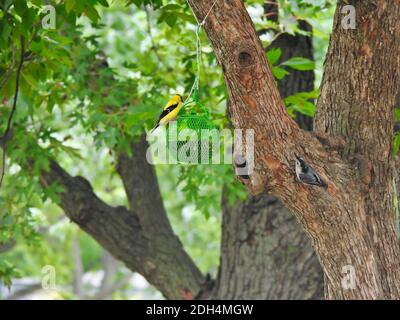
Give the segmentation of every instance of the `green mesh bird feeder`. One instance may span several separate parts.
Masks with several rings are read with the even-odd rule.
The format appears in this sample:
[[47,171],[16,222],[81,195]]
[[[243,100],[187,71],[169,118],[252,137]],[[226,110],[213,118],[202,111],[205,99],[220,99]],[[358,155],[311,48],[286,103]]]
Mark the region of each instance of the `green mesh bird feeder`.
[[[184,105],[176,120],[168,125],[166,133],[168,154],[171,160],[184,164],[205,164],[212,163],[213,154],[219,150],[219,137],[217,128],[211,119],[208,111],[198,100],[195,93],[193,99]],[[186,107],[189,105],[193,106],[190,111]]]
[[183,105],[181,110],[176,120],[168,124],[166,132],[167,143],[166,143],[169,159],[175,162],[185,164],[204,164],[211,163],[217,153],[219,156],[220,146],[219,133],[216,126],[211,119],[208,110],[199,102],[198,95],[200,77],[201,55],[201,45],[199,35],[203,23],[197,25],[196,32],[196,68],[197,70],[195,79],[187,100]]

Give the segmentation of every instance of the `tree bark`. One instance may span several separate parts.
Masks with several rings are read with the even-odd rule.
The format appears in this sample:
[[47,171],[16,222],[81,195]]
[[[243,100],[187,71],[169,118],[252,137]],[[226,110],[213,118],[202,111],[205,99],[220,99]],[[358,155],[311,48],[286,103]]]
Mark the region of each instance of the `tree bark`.
[[[213,296],[219,299],[322,299],[324,290],[323,281],[323,271],[313,250],[309,239],[294,217],[277,198],[267,194],[255,196],[250,196],[243,202],[239,202],[231,207],[223,197],[222,205],[223,211],[220,267],[216,285]],[[270,48],[277,47],[282,50],[281,62],[285,61],[292,57],[303,57],[313,60],[312,40],[309,36],[282,34],[271,44]],[[286,97],[299,92],[308,92],[314,90],[314,72],[294,70],[278,83],[279,90],[282,96]],[[297,114],[296,121],[304,130],[312,130],[312,118]],[[277,15],[272,15],[270,11],[276,11],[277,5],[267,1],[265,12],[268,17],[277,17]],[[300,22],[302,30],[311,32],[311,26],[304,22]]]
[[[350,155],[349,143],[356,143],[351,139],[344,139],[345,150],[343,158],[339,151],[343,141],[328,131],[314,134],[301,130],[288,115],[284,107],[261,44],[242,1],[233,0],[229,1],[217,1],[205,22],[204,28],[223,70],[231,104],[232,123],[237,129],[253,128],[255,134],[254,157],[254,170],[249,179],[240,178],[253,194],[259,194],[267,191],[280,198],[295,215],[311,238],[325,274],[326,297],[340,299],[359,299],[400,298],[399,247],[393,227],[394,212],[392,186],[386,182],[391,179],[390,158],[387,152],[390,148],[393,124],[394,90],[398,85],[399,53],[399,5],[383,1],[369,1],[357,2],[357,7],[365,16],[361,15],[361,21],[367,21],[361,32],[341,31],[337,12],[320,102],[318,103],[319,113],[336,123],[341,121],[343,101],[332,107],[326,103],[332,95],[338,97],[349,84],[340,72],[336,75],[332,70],[349,58],[359,69],[355,74],[361,75],[352,84],[351,88],[358,91],[355,95],[365,99],[369,102],[363,115],[352,115],[352,130],[357,132],[356,137],[372,149],[359,148],[371,155],[380,151],[380,156],[369,156],[369,162],[360,158],[357,164]],[[327,189],[300,184],[295,180],[294,163],[294,154],[298,154],[321,175],[328,185]],[[215,1],[209,0],[188,0],[198,19],[202,21]],[[343,271],[348,265],[355,270],[356,281],[351,289],[343,285]],[[379,101],[380,94],[386,95],[384,109],[377,114],[374,110]],[[384,69],[380,76],[370,70],[373,66]],[[374,127],[374,116],[382,121],[381,128]],[[368,181],[369,172],[365,175],[365,168],[371,167],[372,179]],[[383,209],[385,213],[380,216],[375,208]],[[379,86],[370,86],[376,84],[371,79],[379,79]],[[357,53],[365,53],[366,57],[358,57]],[[374,129],[379,137],[371,136]],[[376,250],[378,241],[382,252]],[[376,200],[379,204],[372,204],[370,200]],[[377,27],[384,19],[384,26]],[[367,47],[359,44],[367,41]],[[392,127],[390,132],[386,130],[386,126]],[[334,109],[335,113],[323,112]],[[362,86],[356,85],[357,80],[361,82]],[[375,149],[378,142],[383,145]],[[377,91],[369,94],[368,89]]]
[[321,299],[323,295],[323,273],[315,254],[311,247],[310,240],[301,229],[293,215],[274,196],[264,195],[251,196],[245,202],[236,204],[232,209],[224,198],[223,203],[223,211],[221,253],[219,272],[216,285],[212,297],[219,299]]
[[[337,10],[334,21],[334,29],[327,58],[321,95],[318,101],[318,113],[316,119],[316,128],[327,133],[331,136],[340,136],[346,142],[342,154],[345,159],[357,158],[363,160],[360,164],[365,190],[363,198],[365,205],[366,223],[376,258],[379,278],[385,297],[395,297],[399,293],[400,283],[394,279],[400,279],[399,252],[393,195],[393,179],[394,159],[392,155],[392,147],[394,120],[393,116],[400,80],[400,3],[384,1],[364,1],[354,3],[357,15],[357,28],[353,30],[346,30],[341,27],[342,14]],[[341,0],[339,7],[345,3]]]

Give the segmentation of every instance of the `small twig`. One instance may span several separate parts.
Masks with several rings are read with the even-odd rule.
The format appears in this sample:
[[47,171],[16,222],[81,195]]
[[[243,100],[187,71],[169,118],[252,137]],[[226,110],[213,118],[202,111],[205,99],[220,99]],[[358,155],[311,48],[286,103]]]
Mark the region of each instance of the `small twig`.
[[280,31],[276,33],[275,34],[271,40],[268,42],[271,44],[280,36],[285,33],[284,31]]
[[13,116],[16,110],[19,91],[20,78],[22,67],[24,62],[25,46],[25,40],[23,36],[21,36],[20,39],[21,50],[20,51],[20,61],[17,70],[15,85],[15,91],[12,108],[11,112],[9,116],[6,129],[4,133],[0,139],[3,143],[3,149],[2,166],[0,178],[0,189],[4,178],[6,162],[5,160],[7,139],[11,129]]
[[2,182],[4,178],[6,162],[6,154],[5,150],[6,144],[5,142],[3,148],[2,160],[2,164],[0,180],[0,187],[1,189]]
[[268,12],[270,13],[265,13],[261,16],[266,17],[268,17],[266,18],[273,16],[277,16],[280,14],[276,12]]
[[14,96],[12,109],[10,115],[8,119],[7,126],[6,130],[2,137],[3,138],[8,135],[9,131],[11,128],[12,123],[12,119],[16,110],[17,101],[19,93],[19,88],[20,76],[24,59],[24,37],[21,37],[20,41],[21,45],[20,63],[19,63],[17,71],[15,87],[15,92]]

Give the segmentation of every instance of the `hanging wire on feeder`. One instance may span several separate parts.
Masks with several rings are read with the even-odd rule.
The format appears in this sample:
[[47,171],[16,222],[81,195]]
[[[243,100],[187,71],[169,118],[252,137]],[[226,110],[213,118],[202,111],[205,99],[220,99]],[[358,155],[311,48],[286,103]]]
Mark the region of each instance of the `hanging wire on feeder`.
[[[194,12],[189,3],[188,0],[186,0],[187,3],[192,12],[194,17],[195,17],[197,24],[196,31],[195,29],[196,39],[196,62],[197,66],[196,75],[194,82],[188,95],[184,102],[183,106],[187,105],[194,101],[197,101],[197,96],[199,89],[200,76],[201,68],[201,43],[199,34],[202,27],[205,23],[207,19],[218,0],[215,0],[213,4],[211,6],[209,10],[202,21],[200,23],[198,20],[195,13]],[[189,99],[193,96],[192,95],[194,96],[192,100]]]
[[[201,27],[199,24],[196,28],[196,76],[190,91],[186,99],[185,98],[184,106],[191,103],[192,101],[193,100],[197,100],[197,92],[199,89],[200,71],[201,73],[200,67],[201,69],[201,44],[199,34]],[[191,100],[190,99],[194,94],[194,99]]]
[[[188,95],[182,104],[176,103],[172,106],[179,106],[173,109],[176,128],[178,132],[185,129],[189,129],[195,133],[196,139],[192,140],[187,137],[179,137],[179,135],[171,134],[171,129],[169,124],[166,129],[166,146],[168,150],[169,157],[178,163],[182,164],[203,163],[211,163],[210,160],[216,150],[209,138],[202,138],[202,131],[205,130],[211,131],[217,128],[210,118],[208,109],[199,101],[198,92],[200,88],[201,58],[202,51],[200,37],[200,31],[218,0],[215,0],[202,21],[198,21],[196,15],[192,12],[197,22],[195,31],[196,39],[196,59],[195,78]],[[184,107],[191,104],[195,105],[197,109],[190,112],[181,113]],[[169,108],[168,104],[164,110],[166,114]],[[179,108],[178,113],[175,111]],[[191,9],[190,4],[188,4]]]
[[217,2],[219,0],[215,0],[214,2],[207,13],[203,19],[201,23],[198,21],[197,17],[194,12],[188,1],[189,0],[186,0],[187,3],[192,12],[194,17],[195,17],[197,23],[200,27],[204,25],[206,20],[211,12],[213,8]]
[[[197,25],[195,30],[196,38],[196,72],[195,79],[193,83],[190,91],[186,99],[183,101],[182,97],[178,94],[174,95],[168,102],[161,113],[157,122],[155,126],[151,132],[155,130],[162,124],[166,124],[175,119],[179,114],[181,110],[186,106],[193,103],[204,113],[208,115],[208,111],[198,100],[198,95],[200,78],[201,66],[201,43],[199,34],[201,29],[212,10],[218,0],[215,0],[213,4],[205,16],[201,23],[199,23],[196,16],[192,10],[194,16],[197,22]],[[191,9],[189,2],[188,4]]]

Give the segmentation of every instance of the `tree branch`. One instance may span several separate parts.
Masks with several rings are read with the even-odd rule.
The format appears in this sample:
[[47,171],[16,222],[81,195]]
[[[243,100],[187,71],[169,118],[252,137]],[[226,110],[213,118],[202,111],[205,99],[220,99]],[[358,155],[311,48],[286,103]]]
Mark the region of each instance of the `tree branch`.
[[132,158],[125,153],[119,155],[117,163],[117,171],[123,182],[129,204],[131,210],[137,213],[140,222],[145,229],[151,232],[153,230],[158,233],[164,231],[168,234],[172,232],[172,228],[167,217],[160,192],[154,167],[147,162],[146,155],[149,146],[143,134],[138,141],[132,144]]
[[[165,210],[160,192],[154,167],[147,162],[146,155],[149,146],[144,135],[142,135],[137,142],[132,145],[132,158],[125,154],[121,154],[118,158],[117,170],[123,182],[127,195],[131,210],[136,213],[144,234],[151,238],[161,246],[167,248],[171,255],[172,260],[176,259],[186,266],[187,270],[180,274],[173,267],[170,271],[169,278],[186,276],[194,277],[192,281],[198,284],[202,284],[205,280],[190,257],[183,249],[180,241],[173,231]],[[200,287],[195,290],[189,290],[185,296],[194,298],[199,293]]]
[[148,233],[141,224],[138,214],[123,207],[112,207],[103,202],[95,195],[89,182],[81,177],[72,177],[54,161],[50,164],[50,170],[42,174],[41,181],[43,185],[48,186],[56,182],[60,184],[64,189],[60,196],[60,204],[67,216],[83,230],[93,237],[98,243],[106,249],[116,258],[124,262],[128,268],[143,275],[149,282],[162,292],[165,297],[171,299],[179,299],[195,297],[201,289],[203,278],[200,272],[186,253],[178,239],[173,233],[169,234],[163,230],[155,229],[153,233]]

